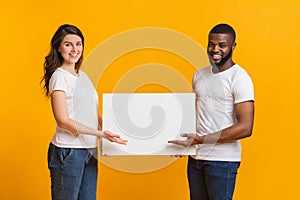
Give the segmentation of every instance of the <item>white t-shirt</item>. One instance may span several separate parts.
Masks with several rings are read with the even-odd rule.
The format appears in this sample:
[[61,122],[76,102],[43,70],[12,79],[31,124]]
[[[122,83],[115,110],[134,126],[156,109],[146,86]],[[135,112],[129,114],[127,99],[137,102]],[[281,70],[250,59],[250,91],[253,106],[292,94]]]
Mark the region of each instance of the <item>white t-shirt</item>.
[[[88,126],[95,129],[98,129],[98,96],[96,91],[93,85],[86,74],[85,72],[79,71],[79,76],[75,76],[62,68],[58,68],[53,74],[50,80],[49,84],[49,88],[50,94],[56,90],[60,90],[66,92],[66,100],[68,111],[69,117],[80,123]],[[56,127],[56,131],[54,136],[51,142],[55,145],[59,147],[78,148],[92,148],[96,147],[97,138],[98,137],[84,134],[81,134],[77,137],[72,135],[65,130],[57,126]]]
[[[246,101],[254,101],[254,90],[251,78],[243,68],[236,64],[225,71],[213,74],[211,66],[201,69],[195,73],[193,80],[193,90],[196,94],[196,111],[197,133],[200,135],[205,135],[217,132],[235,124],[236,120],[234,116],[234,104]],[[196,159],[222,161],[241,161],[241,145],[239,139],[237,141],[219,144],[202,144],[196,145]]]

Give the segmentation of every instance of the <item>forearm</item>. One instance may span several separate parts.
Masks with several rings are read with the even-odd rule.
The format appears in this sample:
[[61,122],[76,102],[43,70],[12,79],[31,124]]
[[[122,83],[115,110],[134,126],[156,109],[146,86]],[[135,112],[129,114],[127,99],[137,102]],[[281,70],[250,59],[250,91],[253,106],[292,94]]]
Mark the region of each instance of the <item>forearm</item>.
[[119,135],[106,130],[104,131],[97,130],[78,122],[72,119],[66,119],[68,120],[64,120],[63,123],[58,123],[58,125],[59,127],[64,129],[70,133],[71,134],[77,136],[81,134],[83,134],[95,136],[99,138],[100,139],[104,138],[110,141],[111,142],[115,142],[117,143],[126,145],[127,144],[127,140],[122,139]]
[[241,139],[251,136],[252,132],[252,126],[238,124],[227,128],[215,133],[210,134],[203,136],[199,136],[198,143],[198,144],[201,143],[211,144],[216,143],[226,143]]
[[[58,91],[54,91],[51,95],[51,101],[53,113],[58,126],[59,127],[69,132],[70,134],[75,135],[84,134],[91,135],[99,137],[104,135],[102,131],[96,129],[99,127],[95,128],[92,128],[80,123],[69,117],[68,108],[66,102],[66,96],[65,92],[57,90]],[[101,127],[101,123],[99,120],[100,125]]]
[[205,136],[199,136],[199,138],[198,142],[201,143],[225,143],[230,142],[241,139],[251,136],[252,132],[254,116],[254,106],[253,101],[247,101],[249,102],[238,103],[240,104],[235,104],[235,114],[237,122],[237,123],[216,133],[208,134]]
[[252,132],[253,123],[254,115],[254,106],[253,101],[248,101],[236,104],[235,105],[234,110],[237,123],[216,133],[210,133],[206,135],[202,136],[199,135],[195,133],[185,133],[180,135],[187,138],[185,141],[181,140],[170,140],[169,143],[172,143],[185,146],[188,146],[196,144],[205,144],[226,143],[230,142],[251,136]]
[[65,119],[64,121],[60,122],[57,123],[59,127],[69,132],[73,135],[85,134],[99,137],[103,135],[102,131],[94,129],[88,126],[78,122],[73,119],[69,118],[70,119]]

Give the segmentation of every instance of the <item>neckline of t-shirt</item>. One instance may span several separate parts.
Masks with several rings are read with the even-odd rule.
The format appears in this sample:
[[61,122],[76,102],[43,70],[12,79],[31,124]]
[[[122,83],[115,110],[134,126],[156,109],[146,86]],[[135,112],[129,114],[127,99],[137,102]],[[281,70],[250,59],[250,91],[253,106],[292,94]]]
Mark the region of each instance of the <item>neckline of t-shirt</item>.
[[78,75],[75,75],[68,71],[60,67],[57,69],[59,69],[64,72],[68,74],[73,77],[78,78],[80,75],[80,71],[78,71]]
[[234,65],[227,69],[223,71],[217,73],[213,73],[212,70],[212,65],[211,68],[211,74],[217,76],[228,73],[228,72],[232,70],[238,66],[238,64],[234,64]]

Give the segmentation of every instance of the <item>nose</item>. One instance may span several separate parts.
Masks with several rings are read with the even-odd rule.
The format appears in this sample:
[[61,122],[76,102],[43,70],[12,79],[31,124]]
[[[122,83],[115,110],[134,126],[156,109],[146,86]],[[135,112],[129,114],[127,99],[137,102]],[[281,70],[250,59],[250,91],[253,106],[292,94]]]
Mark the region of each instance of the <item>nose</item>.
[[218,45],[214,45],[212,48],[213,53],[214,52],[218,52],[220,48],[219,47]]
[[72,52],[76,52],[78,48],[76,45],[72,45],[72,49],[71,50]]
[[74,45],[72,45],[70,50],[72,51],[70,52],[74,52],[75,50],[75,49]]

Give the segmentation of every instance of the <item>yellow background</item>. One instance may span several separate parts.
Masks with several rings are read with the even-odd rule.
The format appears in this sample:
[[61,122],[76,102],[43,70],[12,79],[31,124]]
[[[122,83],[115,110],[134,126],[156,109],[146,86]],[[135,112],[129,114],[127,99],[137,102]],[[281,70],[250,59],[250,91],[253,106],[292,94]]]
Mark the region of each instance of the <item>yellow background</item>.
[[[59,25],[69,23],[77,25],[83,32],[86,38],[85,57],[101,42],[117,33],[135,28],[150,27],[160,27],[172,29],[186,34],[205,47],[207,43],[207,33],[216,23],[225,22],[231,24],[237,32],[237,47],[234,53],[234,60],[245,68],[252,77],[255,86],[256,104],[256,112],[253,136],[243,141],[243,161],[238,174],[235,200],[272,199],[296,200],[300,199],[299,184],[300,175],[299,170],[300,158],[299,153],[300,137],[298,127],[299,115],[299,68],[300,2],[296,0],[252,1],[221,0],[209,1],[205,0],[181,1],[170,0],[84,1],[75,0],[71,1],[47,0],[43,1],[31,0],[1,1],[0,12],[0,49],[1,53],[0,86],[1,131],[0,148],[0,200],[41,200],[50,199],[50,185],[46,159],[48,144],[54,132],[55,124],[52,114],[49,100],[42,96],[39,82],[43,72],[42,67],[45,56],[48,52],[50,39]],[[188,199],[188,189],[186,175],[186,157],[165,168],[154,172],[141,174],[130,174],[117,171],[100,164],[98,191],[98,199],[105,200],[128,199],[172,199],[177,200]],[[172,57],[168,56],[164,58],[159,52],[154,62],[172,64]],[[147,56],[131,56],[139,64],[148,63]],[[163,88],[149,86],[143,90],[163,90]],[[113,79],[117,80],[118,70],[116,66]],[[106,87],[108,91],[113,86],[113,82]],[[126,59],[113,64],[123,64]],[[191,77],[190,73],[184,76]]]

